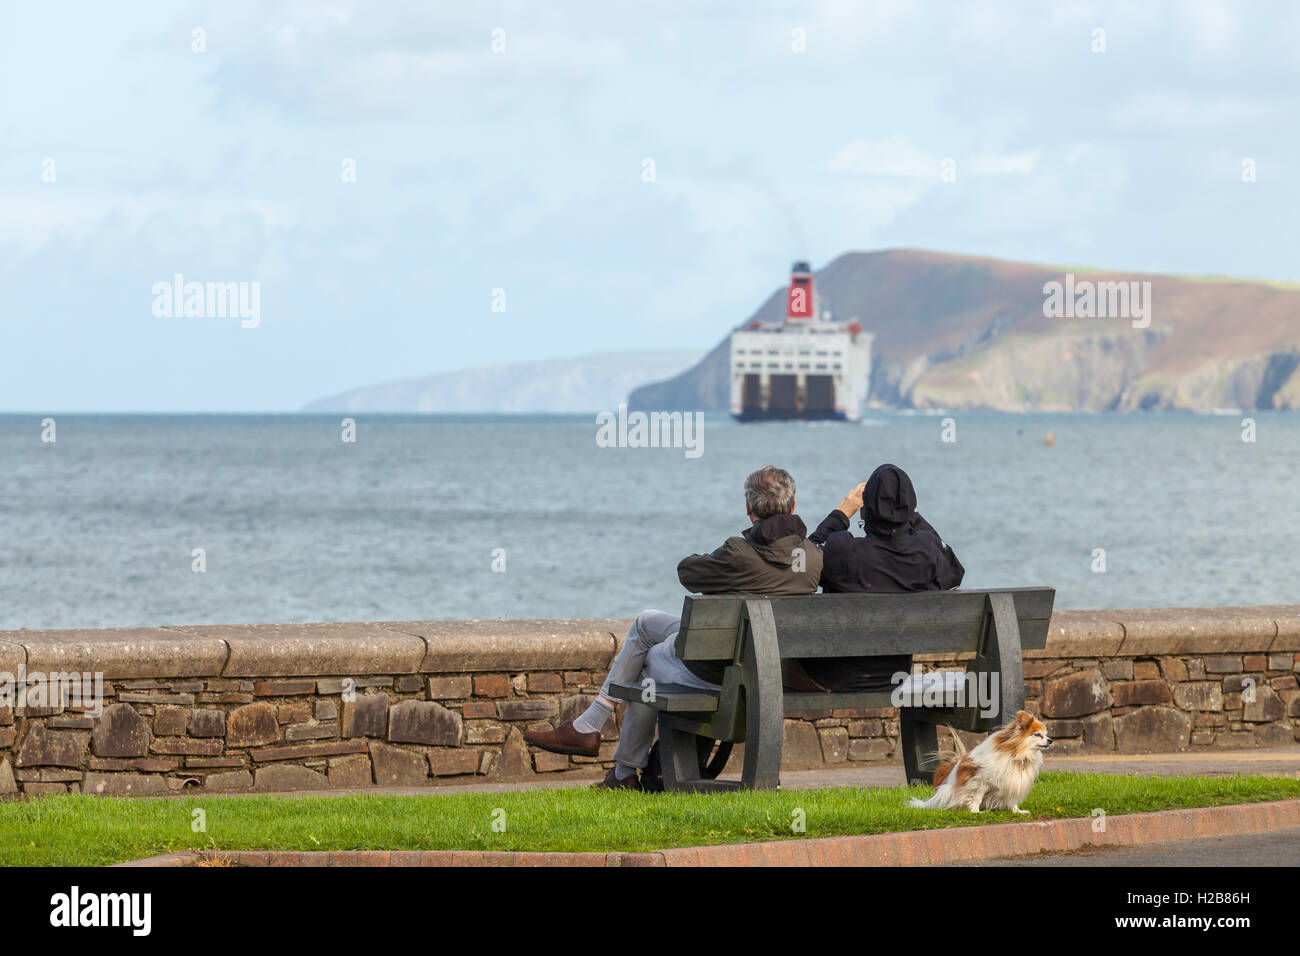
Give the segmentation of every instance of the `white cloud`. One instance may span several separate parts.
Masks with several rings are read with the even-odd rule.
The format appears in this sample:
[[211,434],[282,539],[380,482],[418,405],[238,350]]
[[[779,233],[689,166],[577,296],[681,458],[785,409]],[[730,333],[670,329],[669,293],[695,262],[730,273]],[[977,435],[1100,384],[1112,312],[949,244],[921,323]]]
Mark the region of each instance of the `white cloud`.
[[1197,0],[1188,4],[1180,11],[1193,35],[1204,50],[1214,53],[1220,53],[1235,45],[1238,33],[1239,23],[1236,13],[1220,0]]
[[1204,96],[1166,90],[1167,91],[1140,93],[1120,104],[1112,113],[1112,119],[1121,129],[1151,131],[1193,131],[1262,124],[1267,122],[1274,116],[1274,109],[1264,102],[1231,96]]
[[[621,66],[625,55],[622,45],[575,12],[547,15],[528,9],[495,18],[490,11],[474,7],[407,2],[368,4],[345,0],[324,11],[312,3],[293,3],[269,13],[263,4],[227,1],[207,9],[194,18],[208,28],[209,53],[221,66],[210,78],[224,96],[271,105],[321,121],[338,122],[424,112],[447,106],[509,107],[544,90],[598,79]],[[493,52],[493,30],[504,29],[504,51]]]
[[[880,140],[857,140],[837,148],[826,162],[825,168],[832,173],[853,175],[926,179],[939,178],[945,157],[929,154],[915,145],[907,136],[896,133]],[[960,153],[951,157],[955,162],[958,175],[1011,176],[1026,176],[1034,173],[1040,153],[1038,149],[1006,153],[984,151],[967,157]]]
[[852,47],[886,41],[901,25],[921,12],[918,0],[879,0],[866,6],[858,0],[819,0],[812,8],[809,23],[810,43],[820,56],[820,48],[824,43]]
[[974,175],[1009,176],[1028,176],[1034,173],[1041,152],[1036,149],[1004,154],[982,153],[973,156],[966,164],[967,170]]
[[880,140],[857,140],[838,147],[826,162],[826,171],[842,174],[921,178],[938,176],[940,169],[939,159],[924,152],[903,135],[896,133]]
[[36,249],[59,236],[79,243],[110,219],[116,219],[133,231],[157,216],[164,216],[178,224],[212,230],[243,214],[252,213],[269,228],[295,225],[300,210],[296,203],[212,198],[142,197],[134,195],[82,194],[55,186],[45,188],[46,195],[36,197],[30,193],[0,193],[0,206],[5,212],[0,218],[0,243],[14,245],[25,250]]

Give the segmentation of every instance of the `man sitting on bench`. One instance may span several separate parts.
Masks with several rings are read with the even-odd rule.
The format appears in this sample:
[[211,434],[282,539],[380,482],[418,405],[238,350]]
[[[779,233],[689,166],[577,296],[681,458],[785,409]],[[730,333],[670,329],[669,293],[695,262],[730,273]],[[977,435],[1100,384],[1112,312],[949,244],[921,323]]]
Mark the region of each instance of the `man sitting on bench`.
[[[745,508],[752,525],[739,536],[729,538],[711,554],[689,555],[678,564],[679,581],[690,591],[708,594],[809,594],[817,590],[822,571],[822,554],[819,545],[808,539],[805,523],[795,514],[795,482],[787,471],[768,465],[749,475],[744,485]],[[719,690],[722,662],[682,662],[675,657],[675,642],[681,618],[661,611],[648,610],[638,614],[619,653],[615,656],[599,696],[583,714],[551,731],[528,731],[524,740],[552,752],[597,757],[602,730],[613,715],[616,701],[609,693],[610,683],[641,683],[647,676],[658,685],[676,684],[712,690]],[[641,790],[637,770],[645,768],[656,733],[657,711],[645,703],[628,702],[615,755],[616,762],[598,788]]]
[[[859,592],[886,593],[952,589],[962,584],[964,567],[930,524],[916,510],[916,497],[910,477],[896,465],[882,464],[859,490],[864,537],[856,537],[848,529],[852,514],[853,492],[822,522],[810,538],[823,547],[822,590],[826,593]],[[910,654],[871,658],[833,657],[783,662],[783,681],[793,690],[846,692],[892,690],[894,674],[911,672]]]

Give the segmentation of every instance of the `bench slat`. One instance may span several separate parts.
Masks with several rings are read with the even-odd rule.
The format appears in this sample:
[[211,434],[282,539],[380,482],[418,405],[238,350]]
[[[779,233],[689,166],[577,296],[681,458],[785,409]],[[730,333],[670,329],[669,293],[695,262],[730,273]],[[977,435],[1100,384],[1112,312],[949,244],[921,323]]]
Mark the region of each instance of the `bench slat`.
[[[1056,592],[1051,588],[1027,588],[963,590],[893,594],[821,594],[769,596],[778,629],[791,624],[813,626],[851,625],[873,626],[922,623],[979,622],[983,616],[987,594],[1010,593],[1015,599],[1018,617],[1026,619],[1049,619]],[[683,613],[683,627],[710,629],[738,628],[743,595],[692,595],[687,597]]]
[[[961,624],[918,624],[887,628],[853,627],[814,628],[787,625],[779,630],[778,641],[782,657],[791,658],[876,656],[898,654],[974,652],[977,648],[980,634],[979,625]],[[734,657],[736,632],[722,629],[690,629],[677,645],[680,660],[730,660]],[[1040,630],[1046,636],[1048,621],[1021,621],[1021,635],[1031,630]]]
[[[647,703],[658,711],[693,713],[712,713],[718,709],[718,693],[708,690],[673,684],[661,684],[656,687],[655,700]],[[610,682],[610,694],[616,698],[627,701],[642,702],[643,686],[636,683],[622,683]]]

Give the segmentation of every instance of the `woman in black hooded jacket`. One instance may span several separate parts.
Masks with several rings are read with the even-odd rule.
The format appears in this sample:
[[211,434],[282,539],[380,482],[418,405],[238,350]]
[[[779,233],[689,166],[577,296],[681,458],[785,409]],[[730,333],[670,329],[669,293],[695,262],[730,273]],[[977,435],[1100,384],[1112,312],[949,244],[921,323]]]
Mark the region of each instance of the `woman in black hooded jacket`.
[[[809,539],[824,549],[820,584],[824,593],[870,592],[887,593],[952,589],[961,585],[965,568],[931,525],[916,510],[916,497],[912,482],[902,469],[892,464],[880,465],[861,488],[860,504],[865,536],[856,538],[847,528],[859,501],[857,488],[821,522]],[[893,674],[911,670],[909,654],[879,657],[807,659],[799,662],[813,686],[838,692],[891,689]],[[799,674],[796,669],[787,669],[787,682],[798,686]]]

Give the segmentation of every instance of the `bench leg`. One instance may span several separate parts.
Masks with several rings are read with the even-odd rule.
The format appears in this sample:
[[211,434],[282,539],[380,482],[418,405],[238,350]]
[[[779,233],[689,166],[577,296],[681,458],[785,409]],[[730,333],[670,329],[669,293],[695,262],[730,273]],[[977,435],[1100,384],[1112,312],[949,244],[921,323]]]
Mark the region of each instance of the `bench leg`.
[[900,719],[900,745],[903,751],[906,780],[908,785],[930,782],[932,774],[925,771],[926,765],[933,762],[932,754],[938,750],[937,727],[914,708],[903,707],[899,709]]
[[781,707],[769,704],[768,709],[761,709],[757,703],[748,710],[747,727],[755,729],[750,731],[745,743],[742,777],[743,785],[749,789],[778,789],[780,785],[780,768],[783,746],[784,713]]
[[746,720],[746,731],[742,781],[747,789],[777,789],[780,785],[780,769],[783,749],[784,697],[776,628],[770,603],[765,600],[752,600],[744,602],[748,630],[744,650],[747,678],[743,691]]
[[708,792],[735,790],[741,786],[738,781],[708,780],[700,778],[699,758],[695,732],[678,728],[670,717],[662,714],[659,721],[660,758],[665,791]]
[[993,665],[1000,674],[1000,689],[999,712],[994,722],[1000,724],[1010,721],[1024,705],[1024,680],[1021,642],[1013,595],[1000,593],[988,596],[988,612],[992,619],[997,656]]

